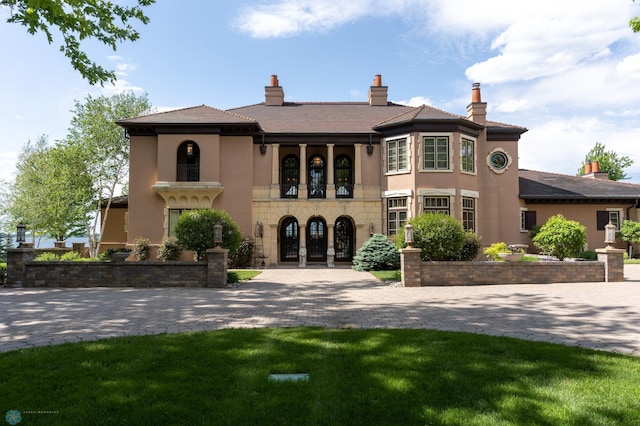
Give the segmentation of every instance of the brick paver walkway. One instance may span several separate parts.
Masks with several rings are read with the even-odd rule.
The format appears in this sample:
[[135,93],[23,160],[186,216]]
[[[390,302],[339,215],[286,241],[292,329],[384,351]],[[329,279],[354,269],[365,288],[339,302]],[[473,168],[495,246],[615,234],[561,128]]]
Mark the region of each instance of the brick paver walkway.
[[301,325],[348,328],[418,328],[472,332],[581,346],[640,356],[640,265],[625,265],[625,283],[593,283],[406,288],[389,286],[374,279],[370,274],[346,269],[268,269],[253,280],[228,289],[163,288],[12,289],[0,288],[0,351],[117,336],[246,327],[284,327]]

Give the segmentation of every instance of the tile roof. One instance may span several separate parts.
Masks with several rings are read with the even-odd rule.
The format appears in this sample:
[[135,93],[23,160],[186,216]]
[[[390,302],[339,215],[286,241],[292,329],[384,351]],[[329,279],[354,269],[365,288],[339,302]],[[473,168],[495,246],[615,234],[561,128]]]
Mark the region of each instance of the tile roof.
[[215,108],[204,105],[151,114],[118,121],[118,124],[135,125],[158,125],[181,124],[247,124],[256,123],[256,120]]
[[394,116],[415,109],[412,107],[391,103],[386,106],[371,106],[366,102],[308,102],[302,103],[286,102],[281,106],[268,106],[263,103],[231,109],[226,111],[250,117],[258,121],[266,133],[298,133],[302,134],[323,133],[372,133],[375,124]]
[[577,201],[623,199],[634,201],[640,198],[640,185],[609,180],[559,174],[521,169],[519,173],[519,182],[520,198],[526,200],[572,200]]

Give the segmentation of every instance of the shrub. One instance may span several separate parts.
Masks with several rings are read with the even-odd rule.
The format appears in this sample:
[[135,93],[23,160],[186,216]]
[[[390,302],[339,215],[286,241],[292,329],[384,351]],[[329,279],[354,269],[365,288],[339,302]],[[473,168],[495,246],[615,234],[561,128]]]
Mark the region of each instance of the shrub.
[[101,260],[110,260],[112,254],[117,252],[121,252],[130,253],[132,249],[124,248],[118,248],[114,249],[111,248],[107,249],[99,255],[98,259]]
[[62,261],[80,261],[82,258],[80,254],[76,252],[70,251],[60,256],[59,260]]
[[37,256],[34,260],[37,261],[60,261],[60,257],[57,254],[49,252],[44,252]]
[[533,240],[533,244],[539,249],[542,254],[554,256],[561,260],[567,257],[571,257],[575,256],[582,251],[586,240],[586,228],[578,222],[566,219],[563,215],[559,214],[548,219]]
[[597,253],[594,251],[590,251],[585,251],[579,254],[578,257],[582,259],[589,260],[597,260]]
[[400,256],[395,246],[383,234],[375,234],[367,240],[357,252],[353,259],[353,269],[360,271],[383,270],[391,270],[399,268],[400,264]]
[[250,265],[253,258],[254,243],[252,239],[248,237],[244,237],[242,241],[236,252],[233,256],[229,256],[228,261],[228,265],[232,268],[236,268]]
[[135,244],[133,250],[133,254],[136,260],[140,261],[144,261],[149,260],[151,253],[150,239],[139,237],[135,240]]
[[630,243],[640,244],[640,222],[633,221],[629,220],[624,220],[621,227],[619,232],[617,233],[617,237],[623,241]]
[[501,253],[524,253],[523,250],[507,244],[503,242],[499,242],[491,245],[483,250],[483,253],[492,260],[497,261],[504,261],[499,255]]
[[163,240],[157,252],[158,258],[163,261],[175,261],[179,260],[183,250],[175,237],[170,237]]
[[462,247],[458,256],[458,260],[463,261],[470,261],[474,260],[477,256],[480,250],[480,238],[475,232],[469,231],[465,231],[465,239]]
[[178,220],[175,227],[175,231],[179,244],[188,250],[195,252],[196,256],[196,260],[203,260],[206,250],[214,247],[213,241],[214,237],[214,226],[218,223],[222,225],[222,247],[229,250],[229,257],[234,256],[242,240],[242,235],[238,227],[229,214],[221,210],[200,209],[188,211],[182,214]]
[[[411,219],[410,223],[414,228],[414,246],[422,250],[421,256],[424,259],[435,261],[445,261],[456,260],[460,258],[462,248],[465,243],[465,232],[461,224],[452,217],[445,214],[427,213]],[[401,240],[405,240],[402,236]]]
[[0,265],[0,283],[2,284],[6,284],[7,272],[7,264],[3,262],[1,262]]

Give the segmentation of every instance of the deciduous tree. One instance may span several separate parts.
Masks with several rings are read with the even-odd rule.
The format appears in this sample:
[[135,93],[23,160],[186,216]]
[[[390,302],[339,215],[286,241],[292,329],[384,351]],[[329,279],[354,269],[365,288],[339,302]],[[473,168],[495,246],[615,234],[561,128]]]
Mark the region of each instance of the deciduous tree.
[[214,247],[214,226],[218,224],[222,225],[222,248],[229,249],[229,256],[233,256],[236,252],[242,240],[242,235],[237,225],[228,213],[222,210],[197,209],[185,212],[180,217],[177,222],[174,230],[179,244],[188,250],[195,252],[196,256],[196,260],[203,260],[206,250]]
[[586,228],[578,222],[566,219],[563,215],[559,214],[549,218],[541,228],[533,239],[533,244],[540,249],[541,253],[557,257],[560,261],[565,258],[578,255],[583,250],[586,239]]
[[[621,157],[613,151],[606,151],[605,145],[599,142],[596,142],[595,146],[586,154],[584,162],[589,163],[596,161],[599,163],[599,169],[600,171],[609,173],[609,179],[616,181],[620,180],[629,179],[625,172],[625,169],[631,166],[634,162],[631,158],[624,156]],[[578,175],[584,174],[584,163],[579,170]]]
[[[96,257],[100,251],[101,236],[104,230],[113,198],[120,189],[127,184],[129,165],[129,141],[122,128],[117,125],[115,121],[151,112],[151,105],[146,94],[137,97],[132,91],[111,96],[94,97],[90,95],[82,102],[76,101],[68,136],[65,143],[77,148],[78,155],[81,155],[86,166],[86,173],[91,179],[94,197],[93,202],[91,220],[86,223],[86,232],[88,236],[91,256]],[[104,205],[104,214],[100,213]]]
[[8,8],[11,14],[6,22],[24,25],[30,34],[44,33],[50,45],[54,40],[54,33],[59,33],[63,40],[59,48],[70,61],[72,66],[91,84],[113,82],[117,79],[114,70],[108,70],[92,61],[81,47],[81,42],[93,39],[116,50],[119,43],[138,40],[139,34],[132,25],[135,20],[147,25],[149,19],[143,12],[143,8],[152,4],[156,0],[137,0],[136,6],[122,6],[106,0],[0,0],[0,7]]

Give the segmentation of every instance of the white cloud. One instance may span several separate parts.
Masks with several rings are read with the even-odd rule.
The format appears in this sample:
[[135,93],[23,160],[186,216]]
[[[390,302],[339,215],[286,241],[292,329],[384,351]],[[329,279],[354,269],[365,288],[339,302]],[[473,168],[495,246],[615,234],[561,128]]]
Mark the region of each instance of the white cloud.
[[640,73],[640,54],[635,54],[625,58],[616,65],[616,71],[620,77],[637,77]]
[[420,96],[410,98],[407,102],[406,100],[394,101],[392,102],[402,105],[413,106],[415,107],[425,105],[433,105],[433,102],[428,98]]

